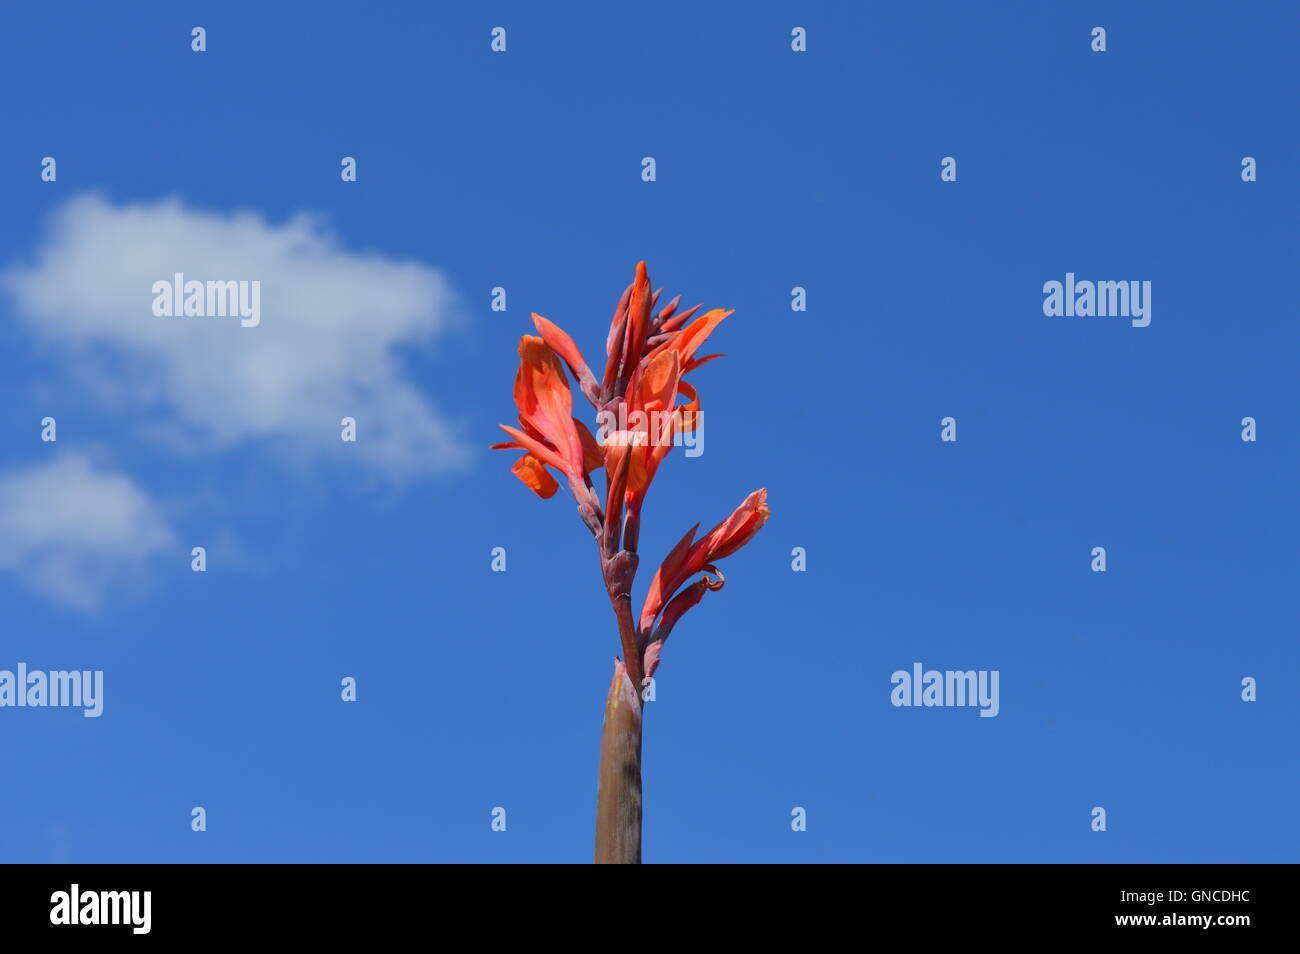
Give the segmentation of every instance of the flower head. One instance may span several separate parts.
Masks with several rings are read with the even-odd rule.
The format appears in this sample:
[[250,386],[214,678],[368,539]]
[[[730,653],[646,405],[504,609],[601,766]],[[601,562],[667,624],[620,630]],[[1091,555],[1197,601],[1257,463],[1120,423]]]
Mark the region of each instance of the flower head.
[[[678,437],[700,426],[700,395],[684,376],[721,354],[697,355],[703,344],[731,311],[714,309],[697,316],[699,305],[679,313],[677,297],[656,312],[661,292],[652,290],[644,262],[638,262],[633,282],[622,294],[610,324],[603,373],[598,381],[575,342],[562,328],[538,314],[531,315],[538,335],[522,335],[514,390],[520,426],[500,425],[513,440],[492,446],[526,451],[511,469],[522,482],[544,499],[553,496],[560,485],[552,470],[565,476],[584,520],[597,538],[607,587],[614,603],[629,672],[648,675],[657,664],[664,639],[683,614],[701,600],[705,591],[720,589],[724,579],[712,564],[741,548],[769,518],[765,490],[753,492],[735,512],[697,542],[694,527],[665,559],[653,581],[639,620],[634,622],[628,603],[636,556],[642,507],[653,478]],[[603,446],[572,414],[572,396],[566,366],[603,425]],[[598,497],[590,476],[602,466],[606,474],[606,493]],[[702,572],[707,575],[692,584],[688,580]]]

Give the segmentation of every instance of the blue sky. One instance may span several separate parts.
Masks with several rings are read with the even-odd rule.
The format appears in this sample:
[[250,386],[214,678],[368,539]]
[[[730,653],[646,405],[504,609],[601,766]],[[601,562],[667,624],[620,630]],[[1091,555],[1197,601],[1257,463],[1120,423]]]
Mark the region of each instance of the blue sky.
[[[1297,860],[1297,473],[1294,293],[1297,202],[1293,7],[1274,3],[752,4],[563,5],[280,5],[225,3],[6,9],[0,43],[3,110],[0,336],[0,668],[104,669],[105,712],[0,708],[7,783],[0,787],[0,857],[13,861],[589,861],[601,710],[618,641],[590,542],[566,495],[540,502],[508,472],[514,456],[485,449],[514,418],[510,386],[530,310],[561,323],[593,360],[638,258],[667,295],[737,310],[709,343],[729,356],[695,373],[707,421],[703,456],[671,455],[647,500],[638,601],[659,558],[696,520],[711,527],[755,488],[768,487],[773,518],[669,641],[646,718],[646,861],[1248,862]],[[267,283],[262,326],[157,324],[135,271],[174,262]],[[891,673],[919,661],[927,668],[1000,671],[1000,713],[890,705]],[[1044,316],[1042,286],[1065,277],[1152,282],[1152,322]],[[357,444],[338,441],[338,418],[359,406]],[[207,547],[208,572],[190,572],[190,547]],[[358,702],[339,700],[342,677],[358,680]],[[357,158],[358,181],[340,181],[342,156]],[[958,181],[940,182],[942,157],[957,158]],[[39,440],[44,416],[58,419],[58,442]],[[507,52],[489,50],[492,27],[507,28]],[[207,52],[190,50],[191,27],[207,28]],[[1257,158],[1258,182],[1241,181],[1243,156]],[[1258,702],[1241,701],[1242,678],[1258,679]],[[942,417],[957,419],[957,442],[940,441]],[[207,809],[207,832],[190,831],[192,807]],[[40,181],[43,156],[57,159],[57,182]],[[507,288],[507,311],[489,309],[492,287]],[[1090,571],[1094,546],[1107,548],[1107,572]],[[1107,52],[1090,50],[1092,27],[1107,29]],[[807,289],[807,311],[791,311],[791,287]],[[494,806],[508,810],[507,831],[489,830]],[[790,50],[794,26],[807,28],[807,52]],[[791,571],[791,548],[806,548],[807,572]],[[641,181],[643,156],[656,157],[657,182]],[[1258,441],[1240,440],[1244,416],[1258,421]],[[807,831],[791,831],[792,807],[807,809]],[[489,570],[496,546],[507,548],[507,572]]]

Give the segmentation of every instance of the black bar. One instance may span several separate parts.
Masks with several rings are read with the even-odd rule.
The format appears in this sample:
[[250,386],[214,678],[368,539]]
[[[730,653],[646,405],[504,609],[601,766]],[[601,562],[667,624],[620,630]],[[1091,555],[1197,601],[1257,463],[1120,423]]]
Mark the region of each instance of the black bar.
[[[650,924],[667,906],[675,923],[688,913],[753,928],[783,924],[798,932],[840,923],[861,934],[923,930],[924,937],[1023,938],[1094,936],[1184,939],[1199,935],[1230,943],[1259,929],[1285,930],[1289,915],[1281,910],[1295,872],[1284,866],[1164,865],[839,866],[817,871],[733,871],[696,882],[696,872],[679,871],[625,888],[604,875],[592,883],[565,884],[554,875],[541,878],[536,871],[448,871],[447,866],[241,865],[52,865],[6,867],[1,875],[0,920],[6,936],[96,943],[102,939],[196,941],[290,938],[397,940],[416,927],[480,924],[496,931],[527,928],[532,908],[544,910],[547,923],[572,921],[573,930],[604,930],[600,918],[642,911]],[[74,883],[80,905],[77,918],[116,914],[120,924],[52,923],[70,920]],[[629,911],[621,900],[629,888],[645,895],[641,904]],[[147,934],[143,929],[143,892],[149,892]]]

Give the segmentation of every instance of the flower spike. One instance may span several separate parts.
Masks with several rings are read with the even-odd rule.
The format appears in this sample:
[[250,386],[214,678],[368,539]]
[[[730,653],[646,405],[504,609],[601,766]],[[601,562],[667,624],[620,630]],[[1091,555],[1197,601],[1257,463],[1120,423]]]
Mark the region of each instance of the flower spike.
[[[748,543],[769,518],[766,489],[753,492],[731,515],[697,540],[698,523],[683,536],[657,569],[638,618],[631,606],[642,512],[648,490],[677,437],[702,427],[699,392],[683,378],[720,354],[696,355],[704,343],[732,311],[717,308],[700,313],[701,304],[680,312],[680,295],[660,307],[662,289],[653,290],[644,261],[639,261],[631,284],[622,292],[610,323],[602,373],[598,380],[573,338],[555,323],[534,312],[531,317],[537,334],[521,336],[514,392],[519,425],[499,425],[511,439],[491,447],[524,451],[511,468],[517,478],[542,499],[554,496],[564,478],[597,545],[600,569],[618,628],[621,650],[606,703],[598,793],[596,861],[601,862],[639,862],[641,829],[641,687],[648,685],[660,662],[664,642],[686,612],[700,603],[706,592],[721,590],[726,580],[715,564]],[[597,413],[598,437],[573,415],[570,375]],[[605,470],[604,494],[597,492],[591,476]]]

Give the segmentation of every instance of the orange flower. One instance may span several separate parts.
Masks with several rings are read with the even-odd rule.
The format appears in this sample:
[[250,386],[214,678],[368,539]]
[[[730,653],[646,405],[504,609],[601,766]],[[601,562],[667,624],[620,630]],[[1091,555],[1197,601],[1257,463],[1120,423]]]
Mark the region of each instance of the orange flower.
[[[598,539],[607,588],[615,602],[628,600],[635,567],[641,510],[650,485],[679,434],[692,432],[701,422],[698,390],[684,380],[685,375],[718,355],[696,356],[703,344],[732,311],[714,308],[697,316],[699,305],[678,313],[678,297],[656,312],[660,292],[652,291],[645,263],[638,261],[633,282],[623,293],[611,321],[603,378],[598,382],[574,340],[561,327],[533,312],[532,319],[538,334],[521,337],[515,388],[520,427],[501,426],[513,440],[492,446],[526,451],[511,469],[526,486],[545,499],[554,495],[560,486],[552,470],[565,476],[584,520]],[[766,490],[752,494],[730,517],[696,542],[693,528],[666,559],[653,580],[638,624],[616,606],[630,672],[637,673],[648,643],[653,643],[655,663],[660,645],[682,614],[700,601],[707,590],[721,588],[723,578],[713,565],[746,543],[767,520]],[[572,396],[566,366],[608,430],[603,447],[572,414]],[[606,470],[607,490],[598,497],[591,483],[591,474],[602,467]],[[691,577],[703,571],[707,576],[687,586]]]
[[603,451],[585,426],[571,416],[572,396],[564,370],[556,355],[540,336],[523,335],[519,344],[520,364],[516,377],[514,393],[519,412],[520,429],[500,425],[515,441],[493,445],[493,449],[520,448],[529,452],[514,465],[513,472],[541,497],[547,498],[555,494],[558,484],[544,468],[549,465],[572,479],[582,480],[587,474],[603,465]]

